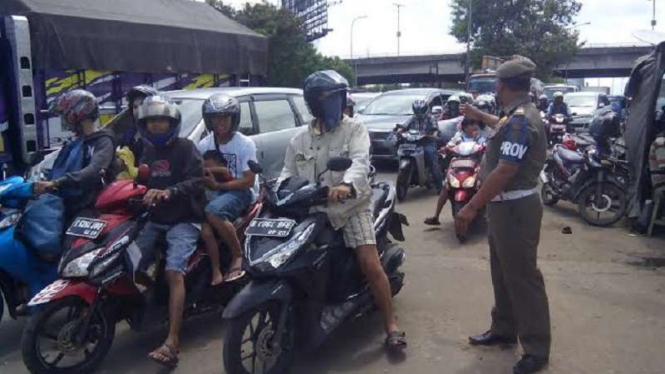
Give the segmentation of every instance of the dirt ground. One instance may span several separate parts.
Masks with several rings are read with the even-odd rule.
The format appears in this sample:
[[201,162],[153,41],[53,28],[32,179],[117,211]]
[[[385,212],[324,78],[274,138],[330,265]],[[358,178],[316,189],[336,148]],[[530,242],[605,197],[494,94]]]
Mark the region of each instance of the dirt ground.
[[[380,318],[375,314],[343,327],[323,347],[307,355],[299,355],[294,374],[358,373],[369,374],[402,373],[508,374],[521,353],[519,349],[474,348],[467,345],[467,335],[485,332],[489,325],[489,312],[493,301],[484,226],[477,227],[469,241],[461,246],[455,237],[449,207],[443,210],[441,228],[429,228],[422,224],[423,219],[432,212],[436,199],[432,192],[413,190],[397,210],[407,215],[411,224],[406,230],[406,287],[393,301],[402,327],[408,334],[409,346],[404,357],[397,359],[387,357],[382,348],[383,337]],[[539,263],[545,277],[550,303],[553,336],[552,357],[546,373],[584,374],[619,373],[631,374],[644,373],[661,374],[665,372],[665,269],[633,265],[636,255],[665,256],[664,235],[654,238],[634,237],[620,225],[604,229],[591,227],[578,218],[574,205],[561,203],[553,208],[545,208]],[[221,351],[224,326],[220,315],[214,314],[188,321],[183,330],[180,366],[172,373],[198,374],[223,372]],[[146,359],[146,354],[160,343],[165,334],[165,328],[137,334],[120,325],[113,348],[97,373],[161,373],[165,371]],[[27,374],[22,362],[19,346],[23,321],[3,321],[0,325],[0,374]],[[572,236],[560,232],[565,225],[572,228]],[[395,176],[383,174],[382,178],[392,180]]]

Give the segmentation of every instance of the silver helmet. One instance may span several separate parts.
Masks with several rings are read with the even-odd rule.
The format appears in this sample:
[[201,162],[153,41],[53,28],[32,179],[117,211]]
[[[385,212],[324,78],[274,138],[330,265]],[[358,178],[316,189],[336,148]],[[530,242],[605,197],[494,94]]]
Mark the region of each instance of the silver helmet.
[[[146,98],[142,104],[138,107],[138,119],[137,123],[139,131],[144,138],[154,145],[159,146],[169,143],[172,139],[177,137],[180,131],[181,123],[181,114],[177,106],[167,97],[160,95],[154,95]],[[169,131],[164,134],[154,134],[148,131],[147,126],[147,121],[152,118],[164,118],[168,119],[171,125]]]

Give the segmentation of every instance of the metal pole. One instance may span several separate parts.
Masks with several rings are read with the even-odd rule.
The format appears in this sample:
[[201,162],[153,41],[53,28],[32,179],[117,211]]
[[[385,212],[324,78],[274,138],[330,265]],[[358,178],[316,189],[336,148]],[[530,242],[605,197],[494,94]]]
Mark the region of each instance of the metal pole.
[[468,91],[469,87],[470,69],[470,45],[472,29],[472,21],[473,23],[472,14],[472,0],[468,0],[468,6],[467,29],[467,37],[466,50],[465,73],[465,78],[466,86],[465,90]]
[[652,0],[653,2],[653,18],[651,23],[652,25],[652,30],[655,30],[655,27],[657,23],[656,18],[656,0]]
[[397,82],[399,85],[400,77],[399,65],[400,49],[401,27],[400,22],[400,13],[401,7],[404,7],[404,5],[396,3],[392,4],[397,7],[398,22],[397,29],[398,29],[397,34],[397,55],[398,59],[397,64]]
[[[367,18],[367,15],[365,15],[354,18],[351,25],[350,36],[350,57],[352,61],[353,59],[353,36],[354,26],[356,21],[362,19]],[[358,81],[357,78],[357,63],[358,62],[354,61],[354,73],[356,77],[356,86]]]

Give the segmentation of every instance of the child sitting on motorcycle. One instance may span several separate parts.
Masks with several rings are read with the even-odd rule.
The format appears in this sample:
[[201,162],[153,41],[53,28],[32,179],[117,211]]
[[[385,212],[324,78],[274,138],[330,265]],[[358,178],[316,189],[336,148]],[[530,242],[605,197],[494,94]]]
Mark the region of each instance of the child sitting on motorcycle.
[[[425,160],[429,167],[432,174],[434,185],[437,191],[441,191],[443,178],[439,165],[437,150],[439,129],[437,124],[429,113],[429,107],[425,100],[420,99],[413,101],[412,108],[414,115],[405,125],[406,130],[415,130],[422,134],[426,135],[432,139],[424,147]],[[403,128],[398,128],[398,131],[403,131]]]
[[[206,220],[231,253],[231,262],[230,269],[222,281],[232,282],[244,277],[245,273],[242,266],[242,247],[235,229],[234,222],[244,214],[255,200],[257,195],[255,186],[256,176],[251,170],[248,164],[250,161],[257,162],[256,153],[256,147],[252,139],[238,131],[240,124],[241,108],[237,99],[226,94],[214,94],[203,103],[202,113],[206,128],[212,133],[198,143],[198,147],[201,152],[215,151],[226,161],[228,170],[233,177],[231,181],[220,183],[215,180],[211,173],[205,176],[205,182],[208,187],[218,192],[217,197],[206,205]],[[213,283],[220,280],[214,278]]]
[[[206,185],[206,194],[208,202],[215,200],[220,195],[220,191],[214,190],[214,185],[209,181],[213,180],[217,183],[225,183],[234,179],[228,168],[226,162],[218,151],[210,150],[203,154],[204,164],[204,174]],[[223,282],[223,275],[220,268],[219,250],[217,240],[214,233],[213,228],[209,222],[203,222],[201,236],[209,256],[212,269],[212,280],[211,285],[216,286]]]
[[175,366],[178,361],[179,336],[186,294],[184,278],[189,258],[195,251],[200,235],[199,224],[203,222],[205,199],[203,180],[203,161],[195,145],[188,139],[178,137],[181,126],[181,115],[178,107],[167,98],[160,95],[154,95],[145,99],[138,111],[138,130],[144,140],[141,164],[147,164],[150,169],[150,176],[146,183],[148,189],[143,199],[143,204],[151,209],[150,219],[135,242],[142,257],[138,265],[139,269],[145,269],[153,255],[156,244],[164,237],[166,242],[166,254],[165,277],[169,287],[169,333],[163,344],[148,355],[151,360],[170,367]]
[[[477,121],[465,118],[461,124],[461,128],[449,142],[445,148],[447,150],[461,143],[468,142],[475,142],[479,144],[484,144],[486,140],[483,136],[480,135],[480,125]],[[444,183],[438,199],[434,216],[425,219],[424,223],[428,225],[440,225],[439,216],[448,199],[447,185]]]

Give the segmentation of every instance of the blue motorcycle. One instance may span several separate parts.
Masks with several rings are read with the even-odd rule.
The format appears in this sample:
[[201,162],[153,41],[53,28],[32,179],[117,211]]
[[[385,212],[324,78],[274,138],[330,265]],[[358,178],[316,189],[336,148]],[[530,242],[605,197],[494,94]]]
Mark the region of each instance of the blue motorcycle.
[[25,306],[31,298],[57,278],[57,263],[54,259],[48,261],[31,249],[21,235],[16,235],[17,227],[20,223],[27,205],[33,198],[33,183],[28,181],[21,177],[14,176],[0,182],[0,322],[4,314],[3,296],[8,308],[9,315],[14,319],[28,311]]

